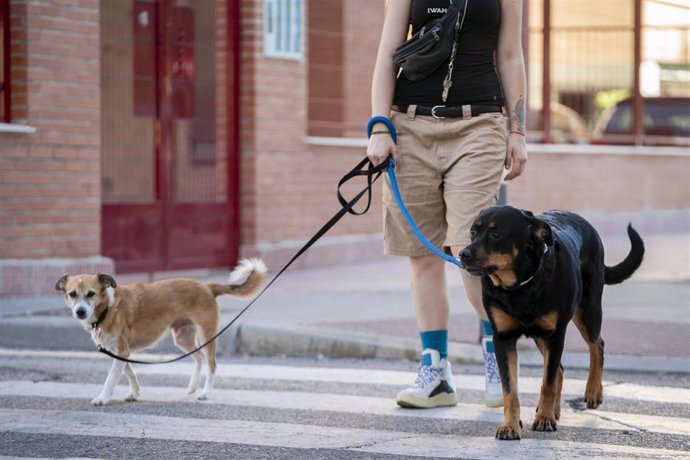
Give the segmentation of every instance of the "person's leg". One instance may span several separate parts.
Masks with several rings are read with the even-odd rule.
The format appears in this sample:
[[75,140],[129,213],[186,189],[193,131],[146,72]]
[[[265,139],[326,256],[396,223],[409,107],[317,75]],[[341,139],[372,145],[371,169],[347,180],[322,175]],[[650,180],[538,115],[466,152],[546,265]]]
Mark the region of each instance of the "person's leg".
[[446,290],[445,263],[442,259],[432,254],[410,258],[410,264],[413,302],[418,326],[420,331],[447,329],[449,318],[449,307]]
[[[467,297],[480,319],[488,321],[488,317],[483,305],[482,298],[481,278],[470,274],[464,270],[460,270],[461,275],[466,294]],[[453,254],[457,255],[462,248],[453,248]]]
[[401,407],[426,408],[456,405],[457,401],[450,364],[447,360],[449,307],[446,293],[445,262],[431,253],[430,255],[410,257],[413,302],[422,345],[422,352],[418,376],[413,386],[398,393],[397,402]]
[[[444,261],[429,252],[414,234],[398,205],[393,193],[388,175],[383,178],[383,200],[384,246],[386,254],[410,257],[413,302],[422,345],[419,373],[413,386],[398,393],[397,402],[404,407],[431,407],[455,405],[457,400],[452,380],[451,367],[446,358],[448,342],[448,302],[446,290]],[[434,246],[441,247],[447,230],[441,173],[436,149],[438,121],[432,117],[420,117],[407,113],[391,112],[391,118],[398,131],[398,149],[401,160],[396,171],[396,177],[402,199],[419,229]]]
[[[442,142],[442,146],[448,153],[447,169],[443,179],[444,198],[446,205],[446,218],[448,229],[444,247],[450,247],[455,257],[470,242],[470,227],[482,209],[494,205],[498,196],[504,166],[507,137],[504,117],[500,114],[490,114],[466,119],[445,119],[447,136]],[[502,404],[502,396],[498,402],[493,394],[502,395],[491,337],[485,334],[483,344],[486,367],[486,384],[485,403],[491,406]],[[467,297],[481,320],[486,320],[487,316],[483,305],[480,278],[471,275],[461,270]],[[490,329],[488,322],[483,325],[488,326],[487,333]]]
[[[485,404],[490,407],[499,407],[503,405],[503,397],[500,377],[497,365],[493,343],[493,331],[482,302],[481,285],[481,278],[470,274],[461,269],[461,274],[467,297],[480,319],[482,334],[482,349],[485,362]],[[457,250],[452,252],[457,255]]]

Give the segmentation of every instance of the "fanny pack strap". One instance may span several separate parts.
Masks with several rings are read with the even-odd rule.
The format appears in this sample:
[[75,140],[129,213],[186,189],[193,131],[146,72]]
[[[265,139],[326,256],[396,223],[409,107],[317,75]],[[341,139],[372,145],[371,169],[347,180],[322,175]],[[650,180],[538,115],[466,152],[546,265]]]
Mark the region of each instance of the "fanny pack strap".
[[459,8],[455,26],[454,40],[451,52],[450,59],[448,66],[448,72],[443,82],[442,101],[445,103],[448,97],[449,91],[452,85],[452,77],[454,62],[456,56],[458,43],[459,43],[459,37],[466,15],[467,7],[469,0],[464,0],[464,4]]

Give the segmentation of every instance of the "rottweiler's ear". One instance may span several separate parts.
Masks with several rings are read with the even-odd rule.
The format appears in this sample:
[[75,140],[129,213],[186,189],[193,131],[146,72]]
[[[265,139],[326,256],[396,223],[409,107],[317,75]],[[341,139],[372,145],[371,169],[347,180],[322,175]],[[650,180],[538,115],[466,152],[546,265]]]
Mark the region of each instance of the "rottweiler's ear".
[[67,281],[69,277],[69,274],[63,274],[57,281],[55,285],[55,289],[64,292]]
[[528,210],[521,209],[521,212],[525,215],[529,217],[534,217],[534,213]]
[[537,239],[542,242],[547,246],[553,246],[553,236],[551,227],[547,223],[542,220],[533,217],[530,220],[529,228],[532,235]]
[[117,287],[117,283],[115,282],[114,278],[109,275],[99,273],[97,276],[99,282],[103,289],[105,289],[109,287],[115,288]]

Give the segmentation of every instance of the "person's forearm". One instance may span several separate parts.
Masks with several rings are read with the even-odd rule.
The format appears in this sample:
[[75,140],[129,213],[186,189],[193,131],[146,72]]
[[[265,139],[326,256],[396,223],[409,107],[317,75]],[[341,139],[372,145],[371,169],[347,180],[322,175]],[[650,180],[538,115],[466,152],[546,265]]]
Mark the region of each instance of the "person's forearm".
[[522,55],[520,53],[499,63],[499,72],[505,100],[505,104],[510,122],[510,130],[525,133],[526,127],[526,80],[524,63]]
[[372,116],[382,115],[383,116],[389,116],[393,100],[395,84],[395,70],[392,58],[378,60],[373,73],[371,96],[371,110]]

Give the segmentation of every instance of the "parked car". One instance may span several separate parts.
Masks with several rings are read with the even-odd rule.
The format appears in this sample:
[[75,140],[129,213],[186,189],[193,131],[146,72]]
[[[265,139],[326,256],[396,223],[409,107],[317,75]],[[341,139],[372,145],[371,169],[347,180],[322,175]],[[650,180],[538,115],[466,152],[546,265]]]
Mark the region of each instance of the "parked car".
[[[643,111],[644,143],[650,145],[690,145],[690,98],[676,97],[649,97],[643,99]],[[602,114],[595,127],[592,139],[592,143],[603,144],[617,143],[628,144],[633,142],[632,135],[633,114],[632,107],[632,99],[626,99],[619,102],[613,107]]]

